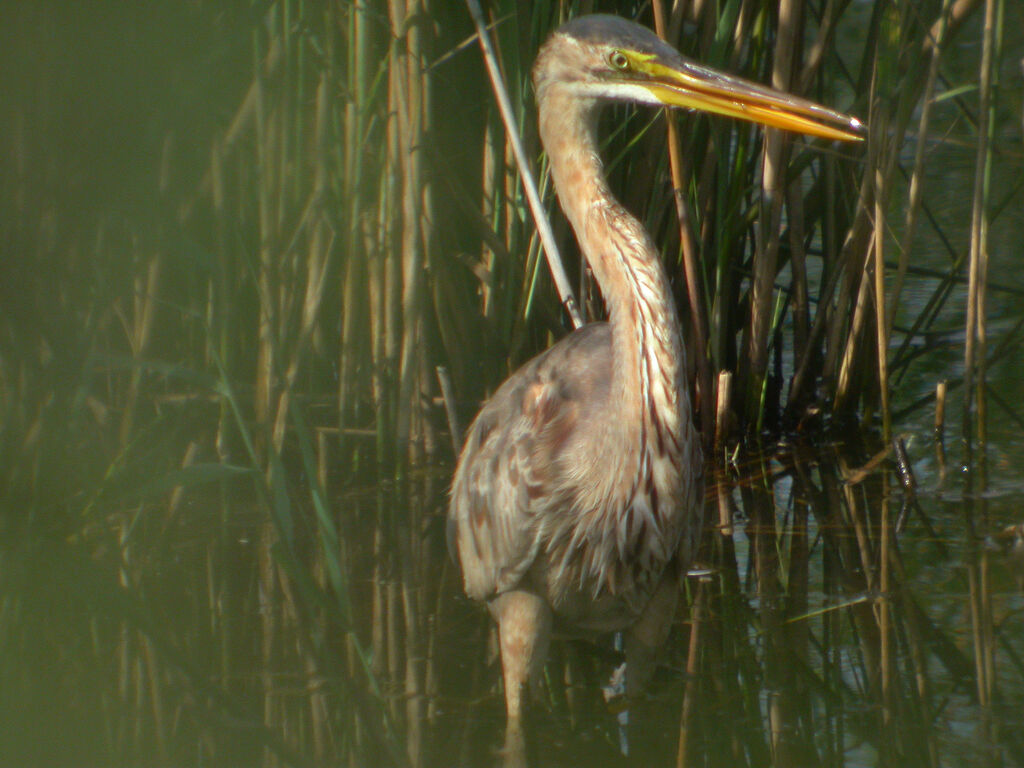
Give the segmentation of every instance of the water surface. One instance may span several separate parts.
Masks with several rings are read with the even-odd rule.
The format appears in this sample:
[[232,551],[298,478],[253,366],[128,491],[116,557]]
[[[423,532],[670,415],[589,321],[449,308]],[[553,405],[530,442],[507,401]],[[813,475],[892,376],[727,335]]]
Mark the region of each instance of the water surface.
[[[73,542],[45,540],[3,558],[2,764],[19,765],[483,765],[500,764],[504,714],[493,632],[486,610],[464,597],[443,536],[447,467],[416,476],[404,487],[387,485],[339,494],[334,499],[345,593],[330,587],[329,563],[307,532],[297,531],[291,554],[245,492],[188,490],[162,520],[139,520],[90,558]],[[893,464],[870,445],[785,445],[708,470],[706,543],[648,696],[624,712],[602,692],[621,660],[612,637],[557,638],[530,707],[527,754],[531,765],[871,766],[1008,765],[1024,763],[1024,543],[1007,527],[1024,523],[1020,478],[1002,471],[983,489],[970,490],[954,464],[941,473],[933,445],[916,441],[917,495],[906,494]]]

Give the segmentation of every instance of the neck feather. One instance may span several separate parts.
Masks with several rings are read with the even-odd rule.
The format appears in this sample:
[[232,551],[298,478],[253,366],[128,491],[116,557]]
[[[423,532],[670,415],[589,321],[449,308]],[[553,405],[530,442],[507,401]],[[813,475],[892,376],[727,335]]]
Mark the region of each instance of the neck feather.
[[655,428],[658,442],[669,441],[678,444],[690,430],[689,400],[685,382],[685,360],[679,324],[666,275],[652,241],[640,222],[626,211],[609,191],[598,152],[596,133],[598,107],[595,101],[583,99],[553,84],[539,97],[540,129],[559,199],[604,296],[613,330],[613,393],[622,416],[641,429]]

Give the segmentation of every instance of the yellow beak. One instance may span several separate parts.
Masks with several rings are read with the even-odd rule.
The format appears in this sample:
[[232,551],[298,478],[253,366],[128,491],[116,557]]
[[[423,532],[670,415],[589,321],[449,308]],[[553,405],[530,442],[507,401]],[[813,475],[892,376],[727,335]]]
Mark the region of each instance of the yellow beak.
[[649,77],[637,83],[647,89],[663,104],[719,114],[831,140],[854,141],[862,140],[864,127],[859,120],[798,97],[699,65],[680,56],[669,63],[660,57],[644,57],[631,52],[630,57],[635,68]]

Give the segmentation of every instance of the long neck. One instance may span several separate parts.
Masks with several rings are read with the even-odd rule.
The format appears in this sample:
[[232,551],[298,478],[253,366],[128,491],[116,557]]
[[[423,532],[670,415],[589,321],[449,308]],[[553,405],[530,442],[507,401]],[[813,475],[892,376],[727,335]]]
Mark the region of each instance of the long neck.
[[545,89],[539,100],[541,138],[548,153],[555,189],[603,294],[613,331],[613,403],[623,411],[618,416],[637,429],[657,431],[646,436],[670,450],[691,438],[689,399],[685,383],[685,360],[679,324],[665,273],[649,235],[638,221],[625,210],[609,191],[598,152],[596,136],[597,106],[553,85]]

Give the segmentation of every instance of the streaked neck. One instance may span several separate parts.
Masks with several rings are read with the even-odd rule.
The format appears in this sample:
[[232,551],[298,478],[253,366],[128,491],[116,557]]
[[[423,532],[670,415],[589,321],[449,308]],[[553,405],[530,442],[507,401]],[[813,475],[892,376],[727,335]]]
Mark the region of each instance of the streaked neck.
[[639,429],[655,428],[658,440],[679,443],[690,415],[685,383],[685,360],[679,324],[666,275],[653,243],[639,221],[625,210],[608,189],[596,142],[597,103],[576,97],[558,85],[550,85],[539,95],[540,131],[559,198],[604,297],[613,329],[614,363],[612,391],[626,418]]

